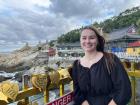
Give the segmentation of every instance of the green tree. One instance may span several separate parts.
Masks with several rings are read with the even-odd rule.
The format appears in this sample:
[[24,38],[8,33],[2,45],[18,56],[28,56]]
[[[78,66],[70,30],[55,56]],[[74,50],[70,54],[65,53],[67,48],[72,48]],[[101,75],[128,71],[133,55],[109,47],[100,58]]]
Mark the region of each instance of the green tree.
[[50,41],[49,44],[50,47],[53,47],[54,45],[54,41]]
[[136,23],[136,24],[138,27],[138,32],[140,35],[140,18]]

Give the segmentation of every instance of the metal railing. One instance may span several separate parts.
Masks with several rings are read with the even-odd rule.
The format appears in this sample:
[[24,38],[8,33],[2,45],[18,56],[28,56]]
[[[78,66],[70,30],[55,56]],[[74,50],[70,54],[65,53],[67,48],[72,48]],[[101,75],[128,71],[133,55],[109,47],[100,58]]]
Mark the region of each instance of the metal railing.
[[[28,76],[26,75],[24,76],[23,77],[23,86],[22,86],[23,88],[21,92],[20,90],[16,98],[15,102],[18,101],[17,105],[33,105],[30,102],[29,97],[32,96],[42,93],[43,93],[44,99],[44,104],[47,104],[49,101],[49,90],[52,89],[56,88],[56,85],[50,84],[48,88],[47,87],[44,91],[40,91],[39,89],[33,87],[29,87],[27,80]],[[137,83],[136,78],[140,78],[140,70],[137,70],[135,67],[135,63],[133,62],[131,62],[131,66],[129,69],[126,64],[126,63],[123,62],[124,65],[127,71],[129,76],[130,76],[132,88],[132,98],[130,104],[132,105],[136,105],[136,81]],[[71,79],[69,78],[63,78],[63,80],[62,78],[57,86],[59,89],[59,95],[60,97],[64,95],[64,85],[68,83],[70,83]],[[10,103],[13,103],[13,101],[9,100],[9,103],[7,103],[5,102],[6,103],[2,105],[6,105]],[[0,100],[0,103],[4,102],[3,101],[4,100]]]
[[[140,70],[136,69],[135,67],[135,63],[133,62],[131,62],[131,69],[132,70],[128,71],[128,74],[131,78],[131,82],[132,92],[131,105],[136,105],[136,85],[137,83],[136,78],[140,78]],[[127,69],[127,68],[126,67],[126,69]],[[139,98],[140,98],[140,97],[139,96]]]

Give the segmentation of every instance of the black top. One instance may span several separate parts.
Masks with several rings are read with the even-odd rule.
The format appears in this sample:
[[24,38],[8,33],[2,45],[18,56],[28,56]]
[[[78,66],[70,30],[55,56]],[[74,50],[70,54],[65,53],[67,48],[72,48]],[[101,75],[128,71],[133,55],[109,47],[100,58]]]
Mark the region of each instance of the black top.
[[126,105],[129,101],[131,97],[131,86],[130,81],[126,72],[121,62],[118,57],[114,55],[114,64],[110,74],[105,63],[105,55],[96,63],[92,64],[92,65],[90,68],[82,66],[79,61],[80,60],[76,60],[73,65],[72,73],[72,77],[74,84],[74,97],[75,105],[81,105],[81,103],[85,100],[87,100],[88,101],[90,105],[108,105],[112,98],[114,100],[117,105]]

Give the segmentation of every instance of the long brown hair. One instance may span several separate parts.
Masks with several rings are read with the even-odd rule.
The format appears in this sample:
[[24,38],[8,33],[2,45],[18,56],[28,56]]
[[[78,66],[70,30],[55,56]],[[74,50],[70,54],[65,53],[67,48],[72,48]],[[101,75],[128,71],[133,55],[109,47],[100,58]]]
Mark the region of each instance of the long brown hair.
[[114,58],[114,54],[106,52],[104,52],[105,62],[105,64],[109,73],[110,74],[113,69],[113,68],[115,64]]
[[85,26],[87,27],[82,28],[81,32],[86,29],[88,29],[94,31],[97,37],[98,41],[97,48],[96,47],[97,51],[103,52],[103,53],[105,57],[105,63],[109,73],[109,75],[113,67],[114,63],[114,55],[112,53],[108,53],[104,51],[105,40],[103,36],[101,36],[97,29],[95,27],[89,26]]

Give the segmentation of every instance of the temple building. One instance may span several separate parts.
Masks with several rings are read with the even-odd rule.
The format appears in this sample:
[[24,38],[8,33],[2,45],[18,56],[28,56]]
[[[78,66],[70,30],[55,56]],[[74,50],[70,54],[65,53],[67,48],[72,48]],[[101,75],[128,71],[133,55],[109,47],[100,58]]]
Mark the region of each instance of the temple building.
[[109,37],[105,40],[107,40],[105,49],[108,51],[113,52],[126,52],[126,50],[128,46],[129,43],[132,43],[136,41],[140,40],[140,36],[137,32],[136,30],[138,29],[133,25],[132,26],[116,30],[110,33],[109,32]]

